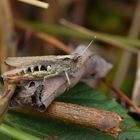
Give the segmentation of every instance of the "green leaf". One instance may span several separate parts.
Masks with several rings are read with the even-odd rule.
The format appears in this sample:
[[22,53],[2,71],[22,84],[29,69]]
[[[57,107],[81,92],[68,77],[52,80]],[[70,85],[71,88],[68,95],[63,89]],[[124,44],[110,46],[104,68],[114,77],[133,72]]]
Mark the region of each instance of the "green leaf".
[[[93,140],[91,139],[100,140],[114,140],[115,138],[97,130],[80,126],[78,125],[68,124],[63,122],[51,120],[49,119],[44,120],[36,117],[33,117],[25,115],[18,113],[13,113],[9,112],[7,116],[3,125],[9,126],[6,128],[9,129],[8,127],[15,129],[16,129],[17,134],[19,130],[21,138],[25,136],[34,136],[34,137],[42,139],[46,137],[53,136],[57,136],[62,140]],[[70,90],[66,92],[58,98],[57,97],[57,101],[62,101],[86,106],[93,107],[100,109],[113,111],[116,112],[122,116],[123,116],[124,120],[121,124],[121,126],[123,130],[119,137],[120,140],[126,140],[126,138],[133,140],[137,140],[137,138],[140,138],[140,129],[138,128],[137,127],[135,122],[132,118],[128,116],[125,110],[114,100],[106,98],[99,90],[90,88],[90,87],[82,83],[79,83],[79,84]],[[15,136],[12,132],[9,136],[14,138],[15,139],[20,139]],[[2,133],[3,134],[2,130],[2,126],[0,126],[0,138]],[[134,136],[137,135],[136,137]]]
[[104,140],[104,136],[105,137],[109,140],[114,140],[114,138],[98,131],[93,129],[82,127],[77,125],[67,124],[63,122],[51,120],[44,120],[42,119],[29,116],[27,117],[26,115],[15,113],[9,113],[6,120],[6,124],[19,129],[28,133],[31,135],[36,135],[34,136],[39,137],[42,139],[49,136],[57,136],[62,140],[76,140],[74,139],[80,140],[97,139]]
[[136,128],[131,128],[133,129],[129,129],[125,131],[122,133],[121,134],[119,137],[120,140],[139,140],[140,138],[140,129]]

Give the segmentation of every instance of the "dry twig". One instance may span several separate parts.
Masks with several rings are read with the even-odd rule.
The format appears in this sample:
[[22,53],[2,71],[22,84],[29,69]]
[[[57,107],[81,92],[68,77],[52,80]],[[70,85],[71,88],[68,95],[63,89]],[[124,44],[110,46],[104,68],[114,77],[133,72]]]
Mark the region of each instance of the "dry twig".
[[107,133],[108,134],[115,136],[119,136],[118,135],[121,131],[121,129],[119,125],[120,121],[122,121],[122,119],[118,114],[108,111],[100,110],[93,108],[86,107],[78,105],[71,104],[69,103],[58,102],[54,102],[48,107],[47,111],[42,114],[43,113],[39,113],[35,110],[31,108],[27,109],[29,110],[22,108],[18,108],[14,111],[23,113],[30,114],[30,116],[32,111],[32,115],[43,117],[43,118],[48,117],[52,119],[55,119],[71,123],[78,124],[89,127],[94,128]]
[[105,79],[102,79],[105,84],[109,86],[107,87],[109,87],[116,93],[120,100],[121,99],[122,100],[130,106],[139,114],[140,114],[140,109],[136,104],[131,101],[131,99],[130,99],[121,91],[116,88],[115,87],[112,83],[104,78]]

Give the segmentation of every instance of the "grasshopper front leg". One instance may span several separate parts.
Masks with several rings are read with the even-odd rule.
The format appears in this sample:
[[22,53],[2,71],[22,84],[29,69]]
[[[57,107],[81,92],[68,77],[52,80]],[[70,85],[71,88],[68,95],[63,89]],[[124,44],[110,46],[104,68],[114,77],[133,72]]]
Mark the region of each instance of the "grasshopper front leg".
[[71,84],[69,76],[67,72],[68,71],[65,71],[65,75],[68,83],[70,85]]

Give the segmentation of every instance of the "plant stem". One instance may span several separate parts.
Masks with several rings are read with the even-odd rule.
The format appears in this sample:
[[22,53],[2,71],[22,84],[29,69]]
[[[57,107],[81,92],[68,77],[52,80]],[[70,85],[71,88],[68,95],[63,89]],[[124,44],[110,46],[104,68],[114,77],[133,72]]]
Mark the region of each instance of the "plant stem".
[[30,134],[17,129],[8,125],[3,123],[3,124],[0,125],[0,132],[11,137],[15,139],[22,140],[41,140],[41,138],[39,138]]

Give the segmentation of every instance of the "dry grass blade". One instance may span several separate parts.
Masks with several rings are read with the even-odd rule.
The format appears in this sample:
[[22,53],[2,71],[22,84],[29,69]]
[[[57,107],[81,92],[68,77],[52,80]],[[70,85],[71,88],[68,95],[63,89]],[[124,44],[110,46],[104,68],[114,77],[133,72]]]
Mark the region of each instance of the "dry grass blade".
[[9,3],[10,3],[9,0],[5,0],[3,1],[4,0],[0,1],[0,62],[1,72],[3,72],[7,70],[9,68],[3,63],[5,58],[9,56],[15,56],[16,52],[17,44],[17,42],[14,31],[14,26],[12,14]]
[[22,2],[35,6],[46,9],[50,6],[49,5],[48,3],[36,0],[17,0],[21,2]]
[[135,81],[134,85],[132,98],[133,102],[136,102],[134,103],[138,104],[140,100],[140,93],[139,95],[140,89],[139,91],[140,87],[140,52],[137,57],[138,57],[137,60],[138,58],[137,63],[137,69]]
[[[115,76],[114,83],[119,89],[122,85],[124,81],[124,80],[128,73],[127,73],[129,69],[130,63],[132,59],[132,53],[129,52],[124,50],[124,51],[121,57],[120,62],[118,66],[118,69]],[[133,18],[129,31],[128,37],[131,38],[137,38],[139,37],[140,25],[139,27],[140,21],[140,1],[137,1],[137,6],[136,6]],[[139,92],[136,93],[135,91],[133,94],[139,94]],[[139,80],[139,79],[136,78],[136,80],[140,81]],[[139,53],[138,54],[139,56]]]
[[11,98],[13,95],[15,91],[16,86],[13,84],[9,84],[11,85],[8,85],[7,89],[5,89],[0,91],[0,121],[1,123],[8,109],[9,103],[11,99]]
[[121,42],[110,35],[104,34],[102,32],[102,34],[98,32],[92,31],[83,27],[79,25],[77,25],[63,19],[59,22],[65,26],[80,32],[83,33],[84,33],[90,36],[97,36],[97,41],[98,39],[100,40],[110,44],[116,46],[120,48],[122,48],[134,53],[138,53],[138,49],[137,48],[133,48],[129,45],[122,42]]

